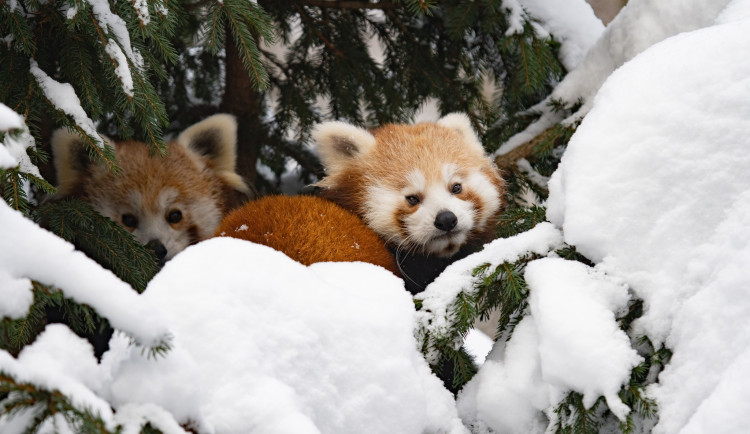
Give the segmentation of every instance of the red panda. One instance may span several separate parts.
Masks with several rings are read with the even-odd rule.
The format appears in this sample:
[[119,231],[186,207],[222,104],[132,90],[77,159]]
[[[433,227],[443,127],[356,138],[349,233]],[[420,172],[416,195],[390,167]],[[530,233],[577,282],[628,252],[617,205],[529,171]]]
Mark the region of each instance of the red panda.
[[[404,278],[410,291],[418,292],[469,244],[482,242],[492,237],[496,221],[503,204],[504,183],[492,161],[488,158],[466,115],[456,113],[444,117],[435,123],[423,123],[412,125],[388,124],[371,131],[342,122],[326,122],[315,127],[312,135],[327,175],[316,184],[321,196],[360,218],[365,225],[378,236],[381,245],[386,245],[395,256],[399,272]],[[272,246],[304,264],[331,260],[322,253],[336,248],[336,234],[344,232],[350,223],[342,218],[322,219],[313,213],[303,219],[295,219],[294,236],[311,235],[304,240],[307,245],[304,254],[286,244]],[[290,214],[298,213],[303,208],[302,197],[293,197],[285,204],[272,209],[259,204],[247,204],[239,219],[226,226],[225,235],[254,240],[262,244],[268,244],[262,235],[271,222],[275,234],[285,227]],[[254,228],[257,213],[263,214],[264,225]],[[345,249],[344,260],[369,260],[362,257],[348,256]],[[244,224],[248,229],[241,233],[232,231]]]
[[153,249],[161,265],[189,245],[212,236],[223,215],[250,193],[249,188],[235,171],[237,126],[233,116],[218,113],[186,129],[174,141],[167,144],[167,155],[163,157],[152,154],[145,143],[134,141],[108,141],[115,150],[117,164],[122,170],[116,174],[100,163],[91,160],[80,136],[63,129],[54,132],[51,142],[58,183],[56,198],[78,197],[90,202],[97,211],[125,227],[143,244]]
[[217,228],[217,236],[229,236],[269,246],[284,253],[301,263],[307,265],[318,262],[362,261],[381,266],[398,275],[397,267],[391,254],[377,235],[356,216],[331,202],[315,196],[268,196],[250,202],[228,214]]
[[468,242],[486,237],[492,231],[503,202],[504,183],[495,166],[487,156],[466,115],[456,113],[443,117],[436,123],[423,123],[412,125],[385,125],[371,132],[342,122],[331,122],[320,124],[313,133],[327,176],[315,185],[321,188],[321,195],[337,203],[358,215],[394,249],[449,258]]

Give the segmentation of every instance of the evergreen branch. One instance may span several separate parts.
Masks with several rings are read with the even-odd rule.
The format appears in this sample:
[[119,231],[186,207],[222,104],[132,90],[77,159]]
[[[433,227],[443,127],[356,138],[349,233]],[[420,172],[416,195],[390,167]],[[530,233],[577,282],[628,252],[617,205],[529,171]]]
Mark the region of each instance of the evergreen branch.
[[[14,66],[16,62],[16,56],[14,50],[3,50],[0,56],[0,65],[6,65],[6,60],[7,58],[7,68],[9,72],[8,76],[13,76],[12,71],[14,70]],[[4,80],[6,84],[3,87],[0,93],[0,100],[4,101],[8,101],[11,90],[15,84],[16,84],[14,80]]]
[[143,246],[126,229],[95,211],[91,205],[79,199],[69,199],[46,204],[39,209],[37,215],[41,223],[54,233],[72,243],[98,262],[115,273],[119,278],[128,283],[138,292],[142,292],[150,279],[158,272],[157,262],[152,251]]
[[2,187],[3,197],[10,207],[27,215],[29,211],[25,193],[20,185],[20,175],[17,169],[0,169],[0,187]]
[[7,23],[9,24],[10,30],[15,39],[20,42],[20,51],[26,55],[33,56],[36,52],[36,46],[33,34],[27,21],[20,12],[16,11],[9,14]]
[[576,392],[569,392],[567,396],[559,403],[554,412],[557,416],[557,420],[554,428],[556,434],[570,433],[575,434],[598,434],[598,430],[600,425],[600,421],[597,415],[597,407],[605,400],[600,397],[590,409],[586,409],[583,400],[583,395]]
[[208,49],[212,54],[216,54],[224,43],[224,19],[225,15],[224,8],[214,7],[214,10],[211,16],[212,23],[209,27],[208,37],[206,39]]
[[459,37],[464,29],[469,26],[466,24],[468,23],[470,14],[474,8],[479,7],[477,3],[472,2],[463,5],[464,7],[461,13],[457,19],[450,19],[450,26],[452,29],[452,33],[455,37]]
[[[134,87],[133,91],[134,96],[127,95],[120,86],[116,88],[119,89],[118,95],[122,95],[127,98],[133,108],[137,108],[136,115],[142,116],[140,125],[147,135],[147,143],[155,146],[156,150],[163,156],[166,151],[166,147],[161,136],[161,131],[154,131],[158,126],[154,124],[154,121],[166,124],[166,114],[163,106],[160,102],[156,101],[155,92],[149,92],[149,90],[153,90],[152,86],[142,78],[140,71],[134,66],[130,58],[126,56]],[[93,10],[88,13],[92,23],[99,37],[100,47],[103,51],[108,43],[108,39],[103,30],[99,25],[95,16]],[[112,68],[111,73],[117,68],[117,64],[114,58],[108,55]],[[155,114],[158,119],[154,119],[149,114]],[[149,93],[153,93],[154,97],[150,97]],[[145,101],[145,105],[141,103]]]
[[25,100],[24,118],[28,118],[32,105],[32,101],[34,86],[32,81],[29,81],[29,85],[27,87],[27,92]]
[[361,10],[364,9],[395,9],[403,7],[399,4],[388,2],[382,2],[374,3],[366,1],[342,0],[303,0],[299,2],[303,6],[308,6],[324,8],[345,9]]
[[54,194],[57,189],[46,180],[35,175],[30,173],[25,173],[21,172],[20,176],[34,185],[38,187],[43,191],[48,194]]
[[408,10],[414,15],[423,14],[427,15],[431,15],[431,11],[434,6],[435,2],[434,0],[403,0],[406,5]]
[[42,331],[45,324],[46,308],[53,303],[54,291],[48,287],[37,282],[32,281],[32,286],[34,293],[34,300],[26,317],[13,320],[6,318],[0,323],[0,348],[4,349],[16,357],[23,347],[33,341],[36,337]]
[[320,41],[322,41],[325,46],[337,57],[341,59],[346,59],[346,55],[340,50],[318,29],[313,20],[299,5],[295,4],[294,7],[298,12],[305,23],[312,28],[314,32]]
[[[36,87],[39,88],[39,92],[53,113],[56,113],[65,125],[76,132],[86,144],[89,153],[93,159],[98,159],[102,161],[106,164],[108,169],[116,172],[120,170],[115,161],[115,157],[112,148],[99,138],[99,141],[87,133],[76,121],[73,117],[55,105],[46,95],[39,82],[33,79],[30,83],[36,83]],[[101,142],[104,146],[99,146]],[[26,107],[29,108],[30,104]]]
[[[102,51],[108,44],[108,37],[103,29],[99,25],[98,21],[92,8],[89,12],[89,16],[92,23],[97,32],[101,46]],[[117,61],[111,55],[107,54],[106,56],[110,61],[112,67],[112,71],[115,71],[117,68]],[[124,95],[129,99],[133,97],[128,95]],[[119,47],[119,42],[115,42]]]
[[[245,21],[251,19],[251,14],[248,10],[242,9],[243,5],[248,8],[248,3],[237,3],[233,0],[227,0],[220,5],[224,8],[231,32],[234,37],[235,45],[238,50],[239,56],[246,70],[250,75],[256,87],[260,90],[265,89],[268,85],[268,75],[259,59],[260,53],[256,43]],[[266,17],[259,14],[255,17],[263,22],[261,26],[256,26],[256,31],[259,27],[269,29],[270,27]],[[266,37],[270,39],[270,33],[266,33]]]
[[495,159],[495,163],[500,170],[507,169],[514,165],[518,160],[523,158],[530,159],[537,155],[541,152],[548,151],[556,145],[567,142],[575,130],[574,126],[563,126],[560,123],[548,128],[532,139],[503,154],[498,155]]
[[546,208],[536,205],[525,208],[517,207],[510,207],[501,215],[496,228],[496,234],[500,237],[507,238],[522,232],[528,231],[534,227],[539,223],[546,221]]
[[57,415],[61,415],[74,431],[85,433],[92,433],[107,434],[111,433],[100,416],[96,415],[90,410],[86,408],[81,409],[75,406],[68,397],[57,390],[51,389],[32,383],[18,381],[9,373],[0,370],[0,396],[3,396],[0,409],[3,414],[7,414],[11,417],[25,409],[32,411],[35,415],[26,432],[37,432],[46,420]]
[[520,40],[520,53],[522,61],[522,66],[523,64],[522,70],[525,78],[525,82],[527,89],[532,87],[530,76],[530,72],[529,61],[526,54],[526,46],[525,41],[521,35]]
[[78,70],[78,77],[80,77],[80,87],[83,88],[83,100],[86,104],[87,108],[91,111],[93,117],[99,117],[101,114],[101,108],[99,102],[100,99],[97,94],[93,82],[94,75],[88,67],[90,64],[91,59],[84,59],[83,47],[78,44],[72,44],[74,46],[65,51],[70,55],[64,58],[74,60]]
[[[145,119],[141,124],[141,128],[143,128],[147,134],[147,144],[154,146],[161,156],[166,155],[166,144],[164,143],[159,125],[148,121],[150,119],[155,122],[159,122],[164,125],[167,125],[166,113],[161,101],[159,101],[150,83],[143,79],[139,71],[133,74],[134,83],[138,85],[138,89],[146,89],[151,92],[143,91],[137,93],[138,98],[135,98],[135,106],[140,109],[139,114]],[[146,106],[140,105],[141,99],[145,100]],[[155,113],[158,119],[152,119],[151,113]],[[153,96],[149,95],[153,92]],[[148,106],[151,110],[147,110]]]
[[456,350],[452,350],[444,353],[446,358],[441,361],[440,366],[443,375],[452,373],[450,380],[451,390],[456,391],[460,390],[464,385],[470,381],[477,372],[477,368],[473,361],[473,359],[463,347]]

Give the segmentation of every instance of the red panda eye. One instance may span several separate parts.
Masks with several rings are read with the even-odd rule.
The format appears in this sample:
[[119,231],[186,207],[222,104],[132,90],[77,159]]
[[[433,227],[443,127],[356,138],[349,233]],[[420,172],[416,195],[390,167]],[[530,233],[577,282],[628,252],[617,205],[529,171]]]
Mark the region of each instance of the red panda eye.
[[136,228],[138,224],[138,220],[134,215],[130,214],[124,214],[121,216],[122,224],[126,226],[132,228]]
[[409,205],[411,206],[415,206],[420,203],[420,199],[418,196],[414,195],[410,195],[405,197]]
[[460,194],[462,191],[462,185],[458,183],[455,183],[451,188],[451,192],[454,194]]
[[171,210],[167,216],[167,221],[172,224],[178,223],[178,222],[182,220],[182,214],[180,210]]

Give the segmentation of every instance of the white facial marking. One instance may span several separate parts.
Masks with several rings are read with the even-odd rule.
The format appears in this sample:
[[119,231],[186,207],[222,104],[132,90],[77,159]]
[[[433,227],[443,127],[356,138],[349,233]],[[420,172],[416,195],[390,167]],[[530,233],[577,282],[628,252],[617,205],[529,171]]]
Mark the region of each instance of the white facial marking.
[[[473,231],[484,226],[489,218],[500,207],[500,199],[493,183],[482,172],[474,171],[465,176],[460,175],[458,164],[447,163],[442,166],[440,179],[430,182],[420,170],[413,170],[405,176],[406,186],[400,190],[377,184],[369,187],[366,193],[364,221],[389,243],[398,247],[438,256],[449,256],[456,253],[464,244]],[[456,216],[456,226],[447,232],[434,226],[437,216],[447,210]],[[458,194],[452,193],[452,187],[456,184],[461,184],[463,191],[470,190],[481,198],[482,214],[478,215],[479,210],[474,202],[460,199]],[[398,214],[403,211],[406,204],[406,197],[411,195],[418,196],[420,200],[411,214],[406,214],[401,223],[396,220]],[[406,236],[402,233],[400,225],[405,228]]]
[[444,182],[448,185],[458,181],[457,177],[457,173],[459,168],[456,164],[451,163],[447,163],[443,165],[442,174]]
[[368,188],[366,194],[367,196],[365,201],[366,207],[364,214],[364,219],[367,225],[371,228],[388,242],[396,242],[400,240],[398,228],[394,226],[395,221],[394,216],[395,212],[399,209],[405,199],[401,193],[380,185],[373,185]]
[[[449,192],[447,186],[441,184],[431,185],[425,190],[423,201],[419,209],[404,220],[412,242],[422,246],[425,253],[443,256],[447,247],[452,244],[455,248],[448,251],[447,256],[456,252],[465,241],[474,224],[474,208],[472,203],[461,200]],[[448,211],[454,214],[457,220],[456,225],[449,233],[435,227],[435,219],[442,211]]]
[[404,193],[409,194],[417,194],[425,189],[426,185],[426,180],[424,174],[419,170],[415,169],[407,174],[405,178],[407,182],[408,186],[404,189]]
[[501,200],[496,187],[485,175],[480,172],[473,172],[466,178],[465,185],[478,195],[481,199],[483,203],[483,207],[482,214],[477,216],[477,227],[483,228],[489,217],[495,214],[501,205]]
[[[156,199],[156,209],[152,210],[146,204],[141,191],[132,191],[128,194],[124,205],[116,205],[108,202],[98,201],[93,203],[102,214],[122,224],[122,215],[131,213],[137,220],[137,226],[131,232],[139,242],[145,245],[154,240],[160,242],[167,250],[166,259],[170,259],[195,241],[189,231],[191,226],[197,227],[200,231],[197,235],[202,239],[212,236],[220,221],[221,213],[213,199],[200,197],[189,203],[181,203],[177,189],[165,188],[159,194]],[[182,220],[187,219],[186,224],[171,224],[166,220],[169,212],[178,209],[182,214]]]

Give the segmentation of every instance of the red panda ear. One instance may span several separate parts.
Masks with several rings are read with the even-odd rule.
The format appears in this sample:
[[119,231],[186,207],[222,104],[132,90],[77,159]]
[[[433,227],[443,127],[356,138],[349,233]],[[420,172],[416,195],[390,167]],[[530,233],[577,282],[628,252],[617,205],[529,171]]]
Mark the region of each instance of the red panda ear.
[[475,132],[467,115],[463,113],[452,113],[443,117],[437,121],[437,124],[448,128],[456,132],[464,139],[464,143],[476,151],[484,154],[485,151],[478,136]]
[[319,124],[313,129],[312,134],[320,160],[329,175],[343,169],[355,159],[365,154],[376,146],[376,138],[365,129],[341,121],[333,121]]
[[187,128],[177,137],[176,142],[192,152],[204,158],[217,175],[233,188],[249,194],[249,187],[235,171],[236,162],[237,124],[235,117],[228,114],[215,114]]
[[[61,197],[72,193],[79,181],[86,176],[90,166],[98,163],[90,157],[87,143],[80,134],[71,131],[66,128],[61,128],[53,132],[50,142],[52,151],[53,160],[57,178],[57,195]],[[113,148],[115,146],[113,141],[105,136],[101,136],[104,142]]]

